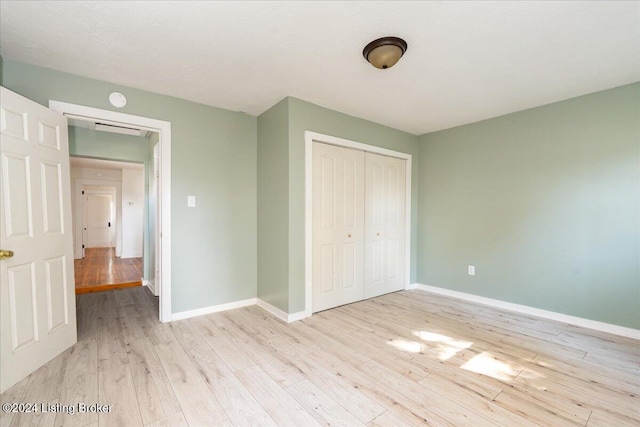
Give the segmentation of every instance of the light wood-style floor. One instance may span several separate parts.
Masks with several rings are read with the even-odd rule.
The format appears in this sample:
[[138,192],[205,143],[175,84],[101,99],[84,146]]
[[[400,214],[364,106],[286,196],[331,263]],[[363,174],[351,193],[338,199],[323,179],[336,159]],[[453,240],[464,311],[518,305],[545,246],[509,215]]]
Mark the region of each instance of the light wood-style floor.
[[130,287],[141,286],[141,281],[143,265],[143,258],[118,258],[115,254],[115,248],[103,247],[105,248],[85,248],[85,258],[74,260],[75,282],[76,294],[92,292],[97,292],[114,289],[118,289]]
[[616,426],[640,426],[640,353],[638,341],[494,309],[418,291],[404,291],[330,310],[287,326],[256,306],[165,324],[159,323],[157,302],[145,287],[78,296],[79,343],[2,395],[2,402],[100,403],[114,406],[110,414],[2,414],[0,425],[113,426],[313,426],[317,425],[374,426]]

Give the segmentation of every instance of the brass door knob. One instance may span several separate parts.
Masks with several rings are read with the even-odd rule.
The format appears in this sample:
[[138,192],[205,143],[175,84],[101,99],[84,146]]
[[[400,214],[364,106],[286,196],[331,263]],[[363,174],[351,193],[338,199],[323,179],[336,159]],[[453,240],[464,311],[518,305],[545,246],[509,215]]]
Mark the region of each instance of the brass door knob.
[[0,260],[4,259],[11,258],[14,256],[14,252],[10,250],[8,250],[0,249]]

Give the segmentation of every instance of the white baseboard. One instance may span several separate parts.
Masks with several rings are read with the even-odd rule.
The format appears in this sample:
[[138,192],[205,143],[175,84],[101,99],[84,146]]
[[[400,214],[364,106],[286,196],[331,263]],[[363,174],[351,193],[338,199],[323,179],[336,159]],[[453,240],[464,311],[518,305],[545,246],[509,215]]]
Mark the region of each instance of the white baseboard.
[[155,284],[151,281],[144,278],[141,278],[142,285],[148,287],[153,294],[154,296],[158,296],[157,292],[156,291]]
[[171,317],[171,321],[180,320],[203,315],[224,311],[230,310],[247,306],[256,305],[256,298],[247,299],[233,302],[204,307],[192,310],[182,311],[183,312],[172,313]]
[[311,317],[311,313],[305,311],[301,311],[296,313],[288,314],[288,323],[291,323],[300,320],[310,317]]
[[120,256],[121,259],[138,258],[142,258],[144,254],[140,253],[122,253]]
[[480,296],[428,285],[414,283],[409,286],[409,289],[417,289],[432,293],[456,298],[485,305],[534,316],[591,329],[640,340],[640,330],[606,323],[578,317],[550,311]]
[[[251,298],[243,300],[222,304],[215,305],[201,308],[174,313],[171,316],[171,321],[180,320],[203,315],[230,310],[253,305],[257,305],[284,322],[289,323],[309,317],[311,315],[303,311],[291,314],[288,314],[263,300],[256,298]],[[143,283],[146,287],[152,285],[152,283],[143,279]]]
[[282,310],[263,300],[258,298],[256,303],[257,305],[286,323],[289,323],[309,317],[309,314],[304,311],[299,312],[290,314],[286,313]]

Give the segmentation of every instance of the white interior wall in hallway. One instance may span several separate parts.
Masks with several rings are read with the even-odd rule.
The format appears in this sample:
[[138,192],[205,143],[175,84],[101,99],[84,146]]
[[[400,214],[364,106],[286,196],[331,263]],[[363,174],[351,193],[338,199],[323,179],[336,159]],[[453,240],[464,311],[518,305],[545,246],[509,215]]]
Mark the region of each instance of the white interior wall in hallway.
[[143,221],[145,197],[144,190],[144,171],[141,169],[122,169],[122,237],[122,258],[143,257]]

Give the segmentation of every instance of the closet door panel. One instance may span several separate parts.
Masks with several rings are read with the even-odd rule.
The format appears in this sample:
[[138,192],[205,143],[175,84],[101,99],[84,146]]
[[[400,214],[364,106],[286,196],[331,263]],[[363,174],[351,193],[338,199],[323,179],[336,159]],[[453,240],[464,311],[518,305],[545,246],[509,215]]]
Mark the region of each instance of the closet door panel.
[[364,295],[364,152],[320,143],[313,143],[313,213],[312,278],[313,282],[312,311],[315,312],[363,299]]
[[405,285],[405,266],[406,186],[406,161],[399,159],[370,153],[366,153],[365,158],[366,162],[365,229],[365,298],[369,298],[403,289]]

